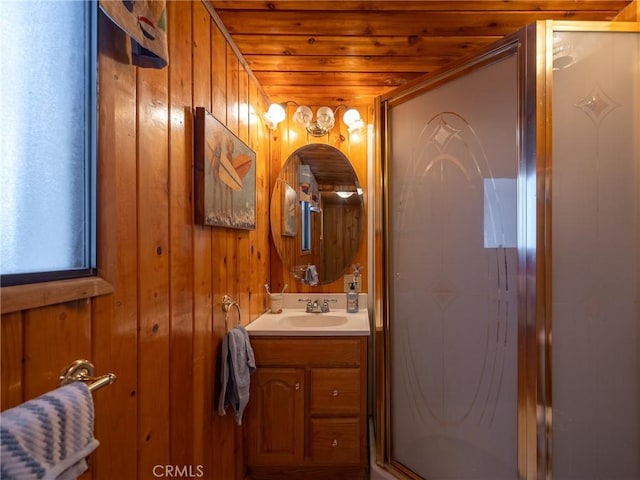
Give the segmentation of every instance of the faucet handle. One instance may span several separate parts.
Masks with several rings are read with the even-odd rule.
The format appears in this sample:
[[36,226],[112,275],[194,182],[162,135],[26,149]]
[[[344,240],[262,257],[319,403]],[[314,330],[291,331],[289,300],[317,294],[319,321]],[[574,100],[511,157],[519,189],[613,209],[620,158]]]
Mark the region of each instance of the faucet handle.
[[324,313],[329,312],[330,310],[329,305],[329,301],[328,299],[324,299],[321,307],[321,311]]
[[300,298],[296,301],[301,302],[305,302],[306,304],[306,312],[308,313],[312,311],[313,307],[312,301],[311,298]]

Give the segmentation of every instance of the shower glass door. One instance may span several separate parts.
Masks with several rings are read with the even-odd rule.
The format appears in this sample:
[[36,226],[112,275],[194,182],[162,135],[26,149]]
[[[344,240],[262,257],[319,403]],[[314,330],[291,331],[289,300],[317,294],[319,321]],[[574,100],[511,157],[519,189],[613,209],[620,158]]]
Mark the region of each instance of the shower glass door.
[[410,477],[432,480],[603,480],[639,480],[640,468],[640,34],[637,22],[536,22],[477,58],[396,94],[383,103],[384,143],[385,283],[385,397],[385,466]]
[[390,328],[390,453],[394,467],[430,480],[510,480],[518,478],[518,257],[517,206],[519,152],[518,137],[518,56],[513,52],[477,66],[464,75],[444,83],[389,108],[388,223],[388,283]]

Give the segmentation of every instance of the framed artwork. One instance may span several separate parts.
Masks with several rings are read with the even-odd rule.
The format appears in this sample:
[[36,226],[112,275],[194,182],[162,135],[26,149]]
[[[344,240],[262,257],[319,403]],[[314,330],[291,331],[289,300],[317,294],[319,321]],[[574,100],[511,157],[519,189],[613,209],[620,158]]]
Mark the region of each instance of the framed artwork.
[[297,235],[297,195],[295,189],[285,183],[283,191],[282,224],[282,235],[293,237]]
[[194,130],[194,180],[195,224],[252,230],[256,225],[256,153],[203,107],[196,107]]

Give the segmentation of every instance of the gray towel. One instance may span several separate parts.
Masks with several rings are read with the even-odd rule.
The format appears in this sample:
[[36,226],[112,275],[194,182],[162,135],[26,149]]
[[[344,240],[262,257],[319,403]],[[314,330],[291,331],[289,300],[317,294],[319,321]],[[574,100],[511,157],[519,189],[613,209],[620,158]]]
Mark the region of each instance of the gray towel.
[[249,400],[250,376],[256,369],[254,353],[250,343],[248,334],[244,327],[238,325],[226,334],[222,341],[221,360],[221,382],[222,388],[220,394],[218,406],[218,414],[223,417],[226,413],[226,407],[231,405],[235,412],[235,421],[237,425],[241,425],[243,412]]

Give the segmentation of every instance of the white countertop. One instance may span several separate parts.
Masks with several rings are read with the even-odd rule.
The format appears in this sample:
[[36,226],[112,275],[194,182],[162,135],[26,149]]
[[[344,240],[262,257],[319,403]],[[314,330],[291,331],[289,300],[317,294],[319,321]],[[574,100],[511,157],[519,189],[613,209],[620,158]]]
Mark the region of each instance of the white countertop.
[[285,293],[284,309],[280,314],[265,313],[249,324],[246,329],[250,336],[370,336],[370,325],[368,313],[366,307],[366,294],[360,294],[360,303],[361,307],[357,313],[347,313],[342,301],[330,302],[330,312],[324,313],[305,313],[305,301],[298,302],[298,298],[303,299],[310,298],[321,303],[324,298],[330,299],[338,295],[306,294],[290,294],[289,299]]

